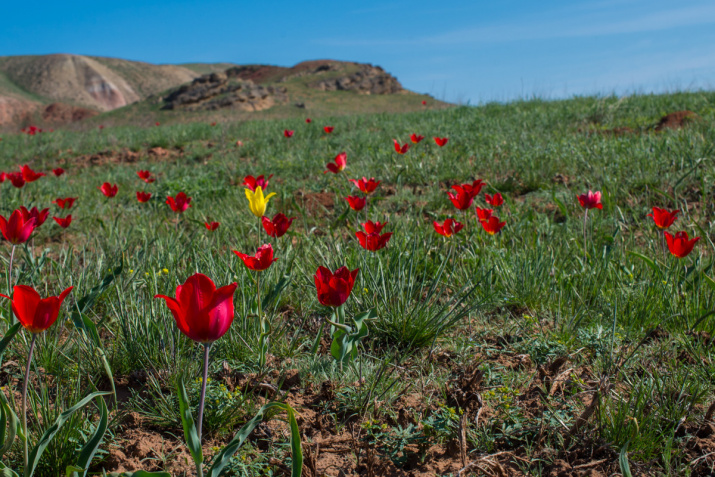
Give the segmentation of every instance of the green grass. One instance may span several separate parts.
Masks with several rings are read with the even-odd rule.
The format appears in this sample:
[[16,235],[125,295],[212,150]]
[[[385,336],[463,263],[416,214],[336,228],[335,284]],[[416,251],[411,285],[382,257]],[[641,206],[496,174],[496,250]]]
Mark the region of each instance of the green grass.
[[[549,102],[540,100],[395,114],[339,115],[339,104],[325,103],[322,120],[304,124],[310,109],[285,120],[259,113],[260,120],[149,126],[149,118],[132,125],[80,132],[61,130],[36,136],[5,135],[0,143],[0,169],[9,171],[26,162],[40,171],[63,165],[68,171],[62,178],[45,177],[18,190],[4,183],[0,213],[6,216],[19,205],[50,207],[56,197],[78,196],[71,227],[63,233],[50,219],[35,235],[34,248],[20,247],[15,259],[17,280],[51,294],[75,285],[67,310],[122,263],[122,271],[86,314],[96,325],[116,383],[137,383],[122,411],[143,414],[153,432],[180,434],[173,386],[180,374],[198,377],[202,351],[180,334],[158,293],[167,294],[198,270],[223,285],[236,280],[236,318],[231,329],[212,349],[212,379],[238,389],[236,409],[213,408],[207,428],[219,443],[253,414],[264,394],[251,380],[279,387],[286,370],[297,369],[302,383],[291,392],[277,393],[291,403],[307,407],[306,388],[329,387],[328,397],[312,407],[332,433],[359,435],[363,446],[344,458],[353,464],[427,470],[439,458],[429,445],[447,446],[456,440],[455,419],[467,412],[467,462],[498,452],[502,467],[545,476],[557,458],[576,464],[574,455],[598,448],[603,472],[620,472],[618,457],[624,453],[632,468],[647,475],[700,475],[712,462],[707,457],[693,464],[695,435],[713,396],[715,353],[705,338],[715,334],[712,225],[715,172],[715,92],[641,96],[585,98]],[[321,324],[331,313],[317,302],[312,276],[320,266],[361,268],[347,307],[347,317],[373,307],[378,314],[361,346],[358,359],[342,371],[322,345],[317,356],[310,352]],[[275,288],[267,310],[274,328],[268,371],[258,377],[256,304],[254,279],[231,250],[253,253],[267,238],[250,212],[240,183],[245,175],[273,174],[268,212],[297,217],[288,235],[272,242],[279,260],[261,276],[265,296]],[[67,313],[41,339],[35,364],[62,389],[109,389],[98,349]],[[473,215],[456,212],[445,194],[450,185],[484,178],[489,193],[501,190],[507,202],[496,213],[508,223],[499,236],[485,235]],[[682,210],[674,228],[702,238],[691,255],[680,261],[666,254],[648,213],[653,205]],[[666,112],[692,109],[703,119],[682,130],[615,136],[587,134],[586,130],[651,126]],[[285,456],[284,439],[274,435],[275,445],[265,447],[260,439],[235,459],[236,475],[257,475],[270,464],[267,456]],[[360,248],[354,235],[357,220],[386,220],[394,235],[388,247],[372,255]],[[383,181],[364,212],[349,211],[343,197],[355,191],[346,179],[366,176]],[[575,197],[589,189],[604,191],[604,209],[589,212],[587,249],[582,236],[583,213]],[[93,165],[76,157],[121,149],[141,152],[139,162]],[[434,233],[431,221],[449,217],[466,222],[465,230],[448,240]],[[163,200],[183,190],[194,200],[179,222]],[[404,143],[413,131],[428,137],[402,157],[394,153],[392,138]],[[567,435],[598,389],[599,407],[571,438]],[[25,365],[26,341],[16,338],[3,361]],[[349,166],[341,175],[323,174],[325,164],[346,150]],[[67,436],[81,443],[95,412],[90,407]],[[335,193],[332,207],[312,206],[297,193]],[[119,196],[107,201],[96,188],[105,181],[119,184]],[[59,444],[46,456],[61,461],[72,450]],[[145,151],[158,145],[173,152],[167,159],[150,156]],[[135,173],[149,168],[159,180],[146,186]],[[134,192],[145,189],[155,194],[149,204],[138,204]],[[125,429],[117,413],[111,428],[120,443]],[[400,416],[401,398],[414,397],[407,418]],[[202,225],[208,218],[222,223],[212,235]],[[382,98],[342,95],[346,101],[367,102]],[[9,307],[3,303],[2,333],[10,321]],[[438,149],[431,136],[449,137],[449,144]],[[2,462],[17,462],[19,448],[13,448]],[[464,380],[476,371],[483,374],[465,389]],[[289,141],[282,137],[283,128],[297,131]],[[330,136],[321,131],[328,122],[336,127]],[[313,422],[299,421],[306,436]],[[46,476],[55,463],[44,461]],[[19,382],[1,378],[8,388]],[[48,404],[35,394],[36,406]],[[484,207],[483,194],[474,203]]]

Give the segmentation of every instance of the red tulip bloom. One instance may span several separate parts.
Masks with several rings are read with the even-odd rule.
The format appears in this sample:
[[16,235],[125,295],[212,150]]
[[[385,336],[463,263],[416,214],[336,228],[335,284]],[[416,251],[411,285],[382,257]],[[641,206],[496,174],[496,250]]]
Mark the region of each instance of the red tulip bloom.
[[100,131],[104,129],[104,125],[99,125],[98,128]]
[[473,198],[479,195],[482,189],[486,185],[481,179],[477,179],[471,184],[466,183],[459,186]]
[[138,170],[137,173],[138,177],[146,183],[151,183],[155,182],[155,178],[151,176],[151,172],[147,170]]
[[255,178],[251,175],[246,176],[243,181],[242,185],[246,187],[255,193],[256,188],[260,186],[263,191],[266,191],[267,187],[268,187],[269,181],[273,176],[273,173],[267,177],[269,178],[264,178],[264,175],[261,175]]
[[473,200],[473,196],[470,191],[464,189],[462,186],[455,185],[451,187],[458,193],[447,192],[450,199],[455,207],[460,210],[465,210],[471,207]]
[[172,298],[165,295],[155,295],[155,297],[164,299],[174,318],[180,331],[189,338],[195,341],[206,344],[211,343],[223,336],[232,324],[234,317],[234,309],[233,296],[237,286],[236,282],[217,289],[213,281],[208,277],[197,272],[176,288],[176,298]]
[[578,199],[581,206],[587,209],[594,209],[592,208],[602,209],[601,199],[602,195],[600,191],[594,193],[590,189],[587,194],[578,195]]
[[504,204],[504,199],[500,193],[497,193],[492,196],[488,194],[485,194],[485,201],[490,205],[494,207],[498,207]]
[[[389,241],[392,235],[392,232],[383,234],[382,235],[378,232],[373,231],[371,232],[367,231],[368,227],[365,227],[367,232],[359,231],[356,232],[356,236],[361,246],[368,251],[376,251],[385,247]],[[370,228],[374,231],[374,226]]]
[[212,127],[213,127],[217,125],[217,121],[216,123],[215,121],[210,124]]
[[282,213],[279,213],[274,216],[272,220],[265,216],[261,219],[263,227],[269,237],[281,238],[287,231],[296,217],[289,218]]
[[65,229],[71,224],[72,220],[72,216],[68,214],[68,216],[64,218],[54,217],[53,218],[58,225]]
[[138,191],[137,190],[136,195],[138,202],[143,203],[145,203],[149,201],[152,195],[151,193],[142,191]]
[[5,238],[7,240],[14,245],[17,245],[26,242],[29,238],[36,226],[36,218],[25,216],[21,210],[14,210],[7,220],[4,216],[0,216],[0,231]]
[[657,207],[653,207],[653,213],[647,215],[652,217],[657,227],[661,229],[666,229],[670,227],[677,219],[677,215],[679,212],[679,210],[675,210],[671,212],[666,209],[659,208]]
[[448,140],[449,139],[445,137],[443,138],[435,137],[433,138],[436,144],[440,147],[442,147],[447,144]]
[[324,174],[329,171],[336,174],[345,169],[347,161],[347,154],[344,152],[342,152],[336,156],[333,163],[328,163],[326,166],[327,169],[324,172]]
[[377,181],[373,178],[367,179],[364,177],[358,180],[353,179],[349,179],[350,183],[351,182],[357,187],[365,194],[369,194],[375,191],[377,187],[381,181]]
[[323,128],[325,132],[329,134],[333,132],[334,128],[333,126],[326,126]]
[[453,219],[450,218],[445,220],[443,224],[440,224],[434,220],[433,225],[436,232],[446,237],[449,237],[459,232],[464,226],[463,224]]
[[37,207],[34,207],[30,210],[23,206],[19,209],[23,216],[26,221],[31,218],[35,219],[34,227],[37,228],[44,224],[47,219],[49,215],[49,207],[38,211]]
[[52,203],[56,204],[59,208],[64,209],[71,209],[78,197],[68,197],[66,198],[58,198],[54,201]]
[[273,257],[273,249],[271,244],[265,244],[259,247],[254,257],[235,251],[233,252],[243,261],[247,268],[254,271],[262,271],[267,269],[277,259]]
[[37,172],[33,170],[27,165],[23,165],[21,168],[22,178],[23,176],[24,181],[28,183],[33,182],[46,175],[46,174],[41,172]]
[[43,133],[42,129],[37,127],[33,125],[31,125],[21,129],[21,132],[25,133],[29,135],[33,136],[38,133]]
[[310,123],[312,122],[312,119],[310,118],[306,118],[305,122],[309,124]]
[[0,172],[0,183],[3,183],[8,177],[7,173],[3,172]]
[[677,232],[673,237],[668,231],[664,232],[669,250],[670,250],[671,254],[679,258],[683,258],[691,253],[695,244],[701,237],[695,237],[690,240],[686,231]]
[[334,274],[328,268],[320,266],[314,276],[314,278],[319,302],[326,306],[337,307],[342,305],[349,297],[360,269],[351,270],[344,266],[336,270]]
[[21,172],[16,172],[14,173],[8,173],[6,174],[6,178],[10,180],[13,186],[17,188],[22,188],[25,184],[25,180]]
[[182,213],[190,207],[191,197],[187,197],[184,192],[180,192],[174,197],[168,196],[165,202],[169,205],[174,212],[178,213]]
[[506,224],[506,222],[501,222],[497,216],[491,215],[488,220],[479,220],[483,228],[488,234],[493,235],[499,232]]
[[155,122],[155,126],[158,126],[156,127],[160,126],[160,122]]
[[218,222],[205,222],[205,226],[207,230],[212,232],[216,230],[220,225],[220,223]]
[[18,285],[13,287],[13,293],[12,298],[0,293],[1,296],[12,300],[12,309],[13,313],[25,329],[34,334],[40,333],[46,330],[56,321],[62,303],[73,287],[66,288],[59,296],[51,296],[42,300],[37,291],[30,287],[25,285]]
[[291,138],[294,134],[294,130],[284,130],[283,135],[284,133],[284,137],[289,138]]
[[399,154],[404,154],[409,150],[410,146],[410,144],[406,143],[405,144],[401,146],[397,140],[393,139],[395,151]]
[[104,182],[98,189],[108,198],[112,198],[115,197],[118,191],[118,187],[116,184],[112,185],[108,182]]
[[387,222],[382,223],[378,221],[379,222],[372,222],[371,220],[367,220],[366,222],[361,224],[365,230],[366,233],[370,234],[375,233],[379,234],[387,223]]
[[365,207],[366,203],[366,198],[362,197],[353,196],[349,196],[344,199],[348,201],[349,205],[353,210],[358,211],[362,210]]
[[57,177],[58,177],[64,174],[65,172],[65,170],[63,168],[59,167],[57,168],[52,169],[53,174]]
[[425,100],[424,101],[423,99],[422,104],[424,107],[427,103],[427,101]]
[[415,144],[416,144],[422,141],[422,140],[426,137],[422,135],[418,135],[414,133],[410,136],[411,141]]
[[489,221],[489,220],[492,216],[493,210],[491,209],[483,209],[479,207],[476,207],[476,211],[478,218],[480,222]]

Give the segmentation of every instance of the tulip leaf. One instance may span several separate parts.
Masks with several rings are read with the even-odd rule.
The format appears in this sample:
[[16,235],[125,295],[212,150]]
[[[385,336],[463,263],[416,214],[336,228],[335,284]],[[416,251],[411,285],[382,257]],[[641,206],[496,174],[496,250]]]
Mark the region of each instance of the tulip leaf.
[[140,471],[128,472],[116,473],[112,473],[108,474],[108,477],[172,477],[170,473],[166,472],[150,472],[142,470],[138,470]]
[[17,323],[11,327],[0,342],[0,364],[2,364],[2,359],[5,351],[7,347],[18,332],[21,328],[21,323]]
[[331,345],[331,354],[336,360],[342,362],[347,358],[354,359],[357,355],[357,347],[360,341],[368,335],[368,329],[365,320],[377,318],[376,311],[373,309],[358,315],[353,318],[354,326],[354,332],[352,327],[346,326],[347,329],[342,328],[336,328]]
[[180,377],[178,385],[178,397],[180,410],[180,414],[186,443],[192,457],[197,466],[203,463],[203,458],[201,441],[192,416],[187,393],[183,377]]
[[292,477],[300,477],[302,472],[303,460],[301,445],[299,428],[295,416],[295,412],[288,404],[276,402],[270,402],[261,407],[253,418],[245,424],[229,443],[214,457],[212,465],[206,477],[219,477],[226,466],[230,461],[235,452],[239,449],[249,436],[254,429],[261,423],[268,412],[274,410],[285,411],[288,415],[291,432],[292,472]]
[[291,280],[291,275],[284,275],[269,291],[265,296],[262,301],[262,309],[265,310],[269,308],[273,303],[277,301],[280,295],[285,288],[290,284]]
[[11,469],[7,467],[1,462],[0,463],[0,477],[19,477],[17,473],[16,473]]
[[705,279],[706,283],[714,290],[715,290],[715,280],[707,275],[706,274],[702,274]]
[[9,404],[4,392],[0,391],[0,457],[2,456],[10,450],[14,442],[16,436],[21,433],[20,422],[16,414]]
[[[115,268],[106,276],[102,280],[99,284],[89,290],[87,294],[77,301],[78,313],[85,313],[93,306],[96,301],[109,287],[115,279],[118,276],[122,273],[124,264],[122,259],[119,265]],[[75,325],[81,327],[83,325],[76,320],[75,321]]]
[[98,401],[100,412],[100,418],[94,433],[83,447],[77,461],[76,466],[69,466],[67,469],[67,477],[86,477],[89,466],[97,451],[101,443],[108,426],[108,412],[106,404],[103,398],[99,396]]
[[623,477],[632,477],[632,475],[629,464],[627,453],[630,442],[630,440],[625,443],[621,450],[619,454],[619,466]]
[[641,260],[660,276],[661,274],[661,270],[657,263],[652,259],[640,253],[632,251],[627,251],[628,254],[638,258]]
[[86,405],[95,398],[109,394],[105,392],[94,392],[81,400],[75,405],[61,413],[52,426],[49,427],[42,436],[35,447],[30,451],[28,467],[24,471],[24,477],[28,477],[32,476],[38,463],[44,451],[54,437],[67,420],[78,410]]

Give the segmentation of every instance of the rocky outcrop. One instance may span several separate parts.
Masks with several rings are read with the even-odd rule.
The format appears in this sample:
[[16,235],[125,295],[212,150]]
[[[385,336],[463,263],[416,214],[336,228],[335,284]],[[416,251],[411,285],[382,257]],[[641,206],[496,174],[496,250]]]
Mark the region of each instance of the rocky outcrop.
[[48,123],[66,123],[79,121],[98,115],[99,112],[85,108],[73,106],[62,103],[53,103],[44,108],[42,115],[42,119]]
[[[403,87],[395,77],[384,71],[381,67],[368,64],[359,64],[359,68],[356,72],[343,76],[321,80],[311,83],[310,86],[321,91],[353,91],[362,94],[393,94],[400,93],[404,91]],[[319,66],[313,73],[301,73],[301,75],[310,74],[316,74],[325,71],[336,71],[335,66],[329,64]]]
[[40,106],[38,103],[33,102],[11,97],[4,96],[0,96],[0,126],[7,126],[13,124],[20,124],[28,122],[34,113]]
[[231,68],[223,73],[214,73],[194,79],[191,83],[183,85],[163,98],[163,109],[171,110],[180,109],[192,111],[201,110],[214,110],[228,108],[249,111],[257,111],[269,108],[279,102],[286,101],[286,89],[281,87],[257,85],[249,80],[238,80]]

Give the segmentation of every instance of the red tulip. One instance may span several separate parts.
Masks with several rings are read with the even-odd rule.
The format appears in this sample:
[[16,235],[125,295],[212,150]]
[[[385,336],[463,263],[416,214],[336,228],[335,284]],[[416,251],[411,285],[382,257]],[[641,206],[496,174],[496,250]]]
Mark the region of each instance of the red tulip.
[[4,216],[0,216],[0,231],[5,238],[7,240],[14,245],[17,245],[26,242],[32,233],[36,226],[36,218],[34,217],[25,216],[21,210],[14,210],[7,220]]
[[424,107],[427,103],[427,101],[425,100],[424,101],[423,99],[422,104]]
[[16,172],[14,173],[8,173],[6,174],[6,178],[10,180],[13,186],[17,188],[22,188],[25,184],[25,180],[21,172]]
[[456,208],[460,210],[465,210],[471,207],[473,200],[473,196],[470,192],[472,191],[465,190],[462,186],[455,185],[451,187],[458,193],[447,192],[450,199]]
[[284,133],[284,137],[289,138],[291,138],[294,134],[294,130],[284,130],[283,135]]
[[445,137],[443,138],[435,137],[433,138],[436,144],[440,147],[442,147],[447,144],[448,140],[449,139]]
[[31,125],[21,129],[21,132],[25,133],[29,135],[33,136],[38,133],[42,133],[43,131],[42,129],[37,127],[33,125]]
[[500,193],[497,193],[492,196],[488,194],[485,194],[485,199],[486,203],[494,207],[498,207],[504,204],[504,199]]
[[98,128],[100,131],[104,129],[104,125],[99,125]]
[[[389,241],[392,235],[392,232],[383,234],[381,236],[380,232],[375,231],[374,223],[372,226],[365,226],[365,232],[361,231],[356,231],[356,236],[361,246],[368,251],[376,251],[385,247]],[[385,225],[386,224],[381,224],[380,229]]]
[[147,170],[138,170],[137,173],[138,177],[142,180],[147,183],[151,183],[155,182],[155,178],[151,176],[151,172]]
[[232,324],[234,317],[234,310],[233,295],[237,287],[237,283],[233,283],[217,289],[213,281],[208,277],[197,272],[176,288],[176,298],[172,298],[165,295],[155,295],[155,298],[163,298],[171,312],[181,332],[189,338],[200,343],[211,343],[223,336]]
[[493,235],[499,232],[506,224],[506,222],[500,222],[498,217],[491,215],[488,220],[479,220],[483,228],[488,234]]
[[182,213],[190,207],[191,197],[187,197],[184,192],[180,192],[174,197],[168,196],[165,202],[169,205],[174,212],[178,213]]
[[351,270],[344,266],[336,270],[334,274],[328,268],[320,266],[314,276],[318,299],[320,303],[326,306],[338,307],[342,305],[349,297],[360,269]]
[[365,230],[366,233],[370,234],[375,233],[379,234],[387,223],[387,222],[382,223],[378,221],[379,222],[372,222],[371,220],[367,220],[366,222],[361,224]]
[[691,253],[695,244],[701,237],[695,237],[690,240],[686,231],[677,232],[673,237],[668,231],[664,232],[669,250],[670,250],[671,254],[679,258],[683,258]]
[[26,222],[33,217],[35,220],[34,228],[38,228],[45,223],[49,215],[49,207],[38,211],[37,207],[34,207],[30,210],[23,206],[19,209],[22,214]]
[[437,233],[446,237],[449,237],[459,232],[464,226],[463,224],[453,219],[447,218],[442,225],[435,221],[433,223],[434,228]]
[[414,133],[410,136],[411,141],[416,144],[422,141],[422,140],[426,137],[422,135],[418,135]]
[[0,172],[0,183],[2,183],[8,178],[8,174],[4,172]]
[[205,225],[206,229],[212,232],[216,230],[220,225],[220,223],[218,222],[205,222]]
[[282,213],[279,213],[274,216],[272,220],[265,216],[261,219],[263,227],[269,237],[281,238],[287,231],[296,217],[289,218]]
[[58,177],[64,174],[65,172],[65,170],[63,168],[59,167],[57,168],[52,169],[53,174],[57,177]]
[[329,134],[333,132],[334,128],[333,126],[326,126],[323,128],[325,132]]
[[63,228],[63,229],[68,228],[72,221],[72,217],[73,216],[69,215],[68,216],[64,218],[54,217],[53,218],[57,224]]
[[158,126],[156,127],[160,126],[160,122],[155,122],[155,126]]
[[244,263],[248,269],[255,271],[262,271],[267,269],[277,259],[273,257],[273,249],[271,244],[265,244],[257,249],[255,256],[251,256],[235,251],[234,252]]
[[22,178],[23,176],[24,181],[28,183],[33,182],[46,175],[46,174],[41,172],[37,172],[33,170],[27,165],[23,165],[21,168]]
[[599,208],[597,209],[602,209],[601,198],[602,195],[600,191],[594,193],[590,189],[587,194],[578,195],[578,199],[581,206],[588,209]]
[[478,218],[480,222],[488,221],[492,216],[493,210],[491,209],[483,209],[479,207],[476,207],[476,211]]
[[59,208],[64,209],[71,209],[78,197],[68,197],[66,198],[58,198],[54,201],[51,203],[55,203]]
[[662,229],[666,229],[670,227],[677,219],[677,215],[679,212],[679,210],[675,210],[671,212],[666,209],[662,209],[657,207],[653,207],[653,213],[647,215],[652,217],[657,227]]
[[118,187],[116,184],[112,185],[108,182],[104,182],[98,189],[108,198],[112,198],[115,197],[118,191]]
[[323,172],[326,173],[329,171],[336,174],[345,169],[347,161],[347,154],[344,152],[342,152],[336,156],[333,163],[328,163],[326,166],[327,169]]
[[246,176],[242,184],[243,185],[255,193],[256,187],[260,186],[264,192],[268,188],[269,180],[273,177],[273,173],[267,177],[269,178],[264,178],[264,175],[261,175],[256,178],[251,175]]
[[482,189],[486,185],[481,179],[477,179],[471,184],[466,183],[459,186],[473,198],[479,195]]
[[312,119],[310,118],[306,118],[305,122],[309,124],[310,123],[312,122]]
[[381,181],[377,181],[373,178],[367,179],[364,177],[358,180],[353,179],[349,179],[350,183],[351,182],[357,187],[365,194],[369,194],[375,191],[377,187]]
[[366,199],[363,197],[351,196],[349,196],[344,199],[348,201],[349,205],[353,210],[358,211],[362,210],[365,207],[366,203]]
[[217,121],[216,123],[215,121],[210,124],[212,127],[213,127],[217,125]]
[[393,139],[395,151],[399,154],[404,154],[409,150],[410,146],[407,142],[405,144],[401,146],[397,140]]
[[243,146],[243,142],[241,140],[237,140],[235,144],[236,147],[240,147]]
[[62,302],[74,287],[67,288],[58,296],[51,296],[42,300],[37,291],[30,287],[25,285],[18,285],[13,287],[13,293],[12,298],[0,293],[1,296],[12,300],[12,310],[15,316],[25,329],[34,334],[43,332],[51,326],[57,319]]
[[143,203],[145,203],[149,201],[152,195],[151,193],[142,191],[138,191],[137,190],[136,195],[138,202]]

